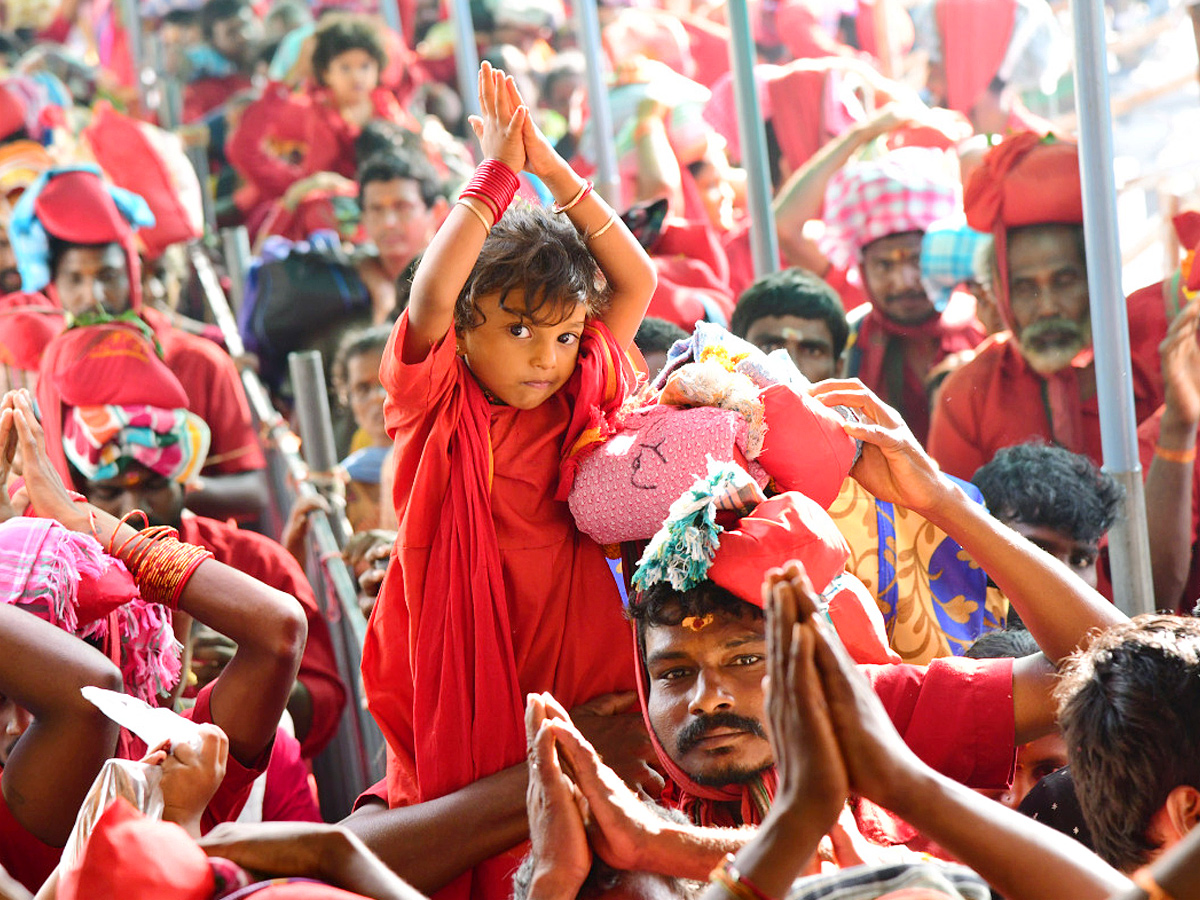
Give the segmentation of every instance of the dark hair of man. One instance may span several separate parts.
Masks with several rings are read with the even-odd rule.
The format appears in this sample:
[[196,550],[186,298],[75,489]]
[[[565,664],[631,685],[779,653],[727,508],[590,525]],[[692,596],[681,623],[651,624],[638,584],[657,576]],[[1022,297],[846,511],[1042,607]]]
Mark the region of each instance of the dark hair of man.
[[979,659],[1001,659],[1006,658],[1017,659],[1033,655],[1040,652],[1040,647],[1030,633],[1024,627],[1010,627],[1005,629],[987,632],[979,637],[968,647],[963,655],[968,658]]
[[646,316],[635,334],[634,343],[642,353],[662,352],[667,353],[676,341],[688,338],[688,333],[675,324],[653,316]]
[[203,36],[207,41],[212,39],[216,23],[236,17],[245,8],[251,7],[249,0],[209,0],[200,10],[200,22]]
[[609,289],[582,236],[566,216],[555,215],[544,208],[517,199],[492,228],[482,247],[477,260],[456,302],[454,317],[456,330],[467,331],[485,322],[476,305],[476,298],[491,293],[499,293],[502,308],[509,309],[508,296],[518,290],[523,295],[524,311],[536,325],[553,325],[564,321],[578,303],[584,303],[589,317],[599,313],[608,297]]
[[826,322],[830,332],[835,360],[841,357],[848,339],[849,328],[844,308],[836,291],[823,280],[811,272],[798,267],[792,267],[757,278],[740,296],[731,318],[730,331],[737,336],[744,338],[755,321],[763,317],[792,316]]
[[365,160],[358,169],[357,178],[359,189],[359,204],[362,205],[366,186],[374,182],[384,183],[396,180],[410,180],[416,182],[426,206],[432,206],[438,199],[443,198],[443,184],[427,162],[408,153],[391,151],[376,154]]
[[1200,619],[1164,615],[1142,615],[1099,634],[1086,650],[1072,660],[1057,687],[1060,725],[1067,747],[1077,793],[1098,854],[1116,868],[1129,872],[1147,862],[1157,846],[1148,833],[1151,821],[1172,790],[1183,785],[1200,788]]
[[381,72],[387,66],[388,58],[377,30],[368,19],[359,16],[342,14],[330,16],[322,20],[314,33],[315,39],[312,55],[312,72],[319,85],[325,86],[324,75],[335,57],[352,50],[363,50],[373,58]]
[[181,27],[189,27],[198,23],[199,17],[196,10],[177,8],[166,11],[161,20],[161,25],[175,25]]
[[659,582],[642,592],[629,604],[627,615],[635,624],[640,654],[645,660],[645,634],[648,627],[678,627],[686,617],[703,617],[710,614],[718,614],[731,618],[743,618],[762,619],[764,614],[761,608],[745,601],[726,589],[710,581],[705,581],[686,592],[676,591],[668,582]]
[[349,374],[348,370],[350,359],[378,350],[382,351],[386,345],[391,333],[391,327],[387,325],[378,325],[347,333],[340,343],[331,368],[332,378],[335,389],[339,394],[344,394],[348,388]]
[[971,480],[980,490],[990,511],[1000,520],[1053,529],[1078,541],[1095,543],[1111,528],[1119,514],[1124,495],[1121,485],[1087,458],[1063,448],[1035,442],[1000,449],[991,461],[977,470]]
[[69,250],[78,249],[103,251],[111,245],[107,243],[97,244],[83,244],[68,242],[48,234],[48,260],[51,282],[56,278],[63,258]]
[[[607,894],[616,888],[625,872],[608,865],[596,853],[587,877],[576,896],[584,900]],[[524,858],[513,876],[513,888],[511,900],[528,900],[537,861],[531,850]],[[699,896],[703,887],[701,883],[676,877],[663,876],[668,882],[668,895],[683,900],[692,900]],[[652,800],[643,799],[643,803],[653,812],[665,821],[681,825],[689,824],[687,817],[680,811],[664,807]]]

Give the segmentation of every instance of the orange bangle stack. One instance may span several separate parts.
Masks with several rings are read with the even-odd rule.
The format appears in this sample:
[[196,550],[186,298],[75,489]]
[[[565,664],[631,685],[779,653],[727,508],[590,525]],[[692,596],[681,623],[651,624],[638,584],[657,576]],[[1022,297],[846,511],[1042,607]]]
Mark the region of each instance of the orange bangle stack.
[[110,542],[109,552],[123,561],[136,582],[144,600],[162,605],[174,610],[190,577],[204,560],[213,558],[213,554],[207,549],[180,541],[176,529],[166,526],[156,526],[143,529],[125,541],[114,553],[111,547],[117,533]]

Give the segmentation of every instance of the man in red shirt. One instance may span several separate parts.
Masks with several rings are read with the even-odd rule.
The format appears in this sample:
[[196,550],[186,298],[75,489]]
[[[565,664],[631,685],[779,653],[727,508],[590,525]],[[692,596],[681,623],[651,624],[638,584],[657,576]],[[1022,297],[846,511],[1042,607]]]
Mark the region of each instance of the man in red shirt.
[[[1025,131],[992,148],[970,180],[964,201],[969,226],[994,237],[993,290],[1001,315],[1011,332],[996,335],[967,363],[946,378],[933,413],[928,448],[947,473],[967,479],[1000,448],[1040,438],[1101,462],[1100,430],[1094,364],[1077,145]],[[1167,330],[1167,312],[1161,292],[1139,291],[1128,299],[1133,391],[1138,422],[1148,418],[1163,401],[1163,384],[1157,348]]]

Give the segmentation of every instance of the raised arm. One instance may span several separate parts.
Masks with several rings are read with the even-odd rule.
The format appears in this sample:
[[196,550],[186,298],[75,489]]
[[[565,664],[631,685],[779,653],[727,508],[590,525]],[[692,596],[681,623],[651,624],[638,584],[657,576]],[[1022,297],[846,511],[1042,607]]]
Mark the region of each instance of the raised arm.
[[897,733],[881,703],[829,627],[816,612],[816,597],[795,563],[786,570],[768,573],[768,582],[779,604],[813,634],[815,667],[852,789],[898,815],[949,850],[957,859],[977,872],[1008,900],[1099,900],[1128,885],[1128,881],[1078,842],[1012,810],[932,770],[914,755]]
[[808,221],[822,217],[826,189],[832,176],[848,163],[859,149],[878,137],[890,131],[912,118],[896,104],[888,104],[870,118],[853,126],[827,143],[788,178],[777,194],[772,204],[783,255],[789,264],[802,266],[824,276],[830,264],[813,241],[803,236],[803,228]]
[[[473,268],[487,235],[481,219],[492,225],[493,215],[484,203],[474,198],[466,198],[452,207],[428,246],[414,275],[408,308],[408,326],[401,354],[405,364],[419,363],[452,327],[455,303]],[[516,172],[525,165],[523,129],[529,110],[511,99],[516,91],[507,84],[512,80],[485,61],[481,66],[478,85],[482,117],[472,117],[471,122],[480,140],[485,160],[497,160]]]
[[1145,505],[1155,513],[1147,517],[1154,589],[1157,607],[1174,610],[1178,605],[1187,581],[1193,550],[1192,522],[1194,498],[1194,477],[1197,429],[1200,425],[1200,345],[1197,341],[1197,325],[1200,320],[1200,297],[1190,302],[1173,321],[1159,349],[1165,389],[1165,402],[1153,459],[1146,476]]
[[[600,317],[622,347],[628,349],[644,316],[657,283],[657,275],[651,260],[614,210],[593,189],[565,213],[584,237],[611,290],[609,305]],[[586,183],[553,148],[530,117],[526,117],[523,126],[526,156],[525,168],[544,183],[560,206],[569,205],[585,188]],[[512,86],[513,97],[519,98]]]
[[[237,651],[212,690],[211,707],[213,722],[228,734],[230,755],[243,765],[253,762],[271,743],[294,681],[306,639],[307,623],[297,600],[210,558],[200,563],[184,588],[177,607],[238,643]],[[136,534],[133,528],[85,502],[73,502],[45,453],[43,433],[27,392],[19,391],[9,395],[21,448],[28,498],[40,515],[53,517],[72,530],[95,533],[103,546],[115,546],[126,563],[131,552],[122,549]]]
[[80,689],[88,684],[119,691],[122,687],[122,677],[115,665],[97,650],[29,612],[6,604],[0,604],[0,690],[6,700],[32,714],[32,723],[13,748],[2,774],[3,797],[17,821],[42,841],[59,847],[66,841],[81,804],[104,761],[114,754],[119,728],[81,695]]
[[[883,402],[857,380],[829,380],[814,386],[811,392],[829,406],[843,405],[859,411],[864,421],[844,423],[846,432],[864,442],[862,457],[851,472],[864,488],[881,500],[895,502],[917,512],[954,539],[991,578],[1012,603],[1047,658],[1055,667],[1077,649],[1085,647],[1094,633],[1127,619],[1119,610],[1076,576],[1067,566],[994,518],[937,468],[936,464],[922,449],[897,412]],[[1018,745],[1054,728],[1055,705],[1049,692],[1054,674],[1039,655],[1022,661],[1014,667],[1014,704]]]

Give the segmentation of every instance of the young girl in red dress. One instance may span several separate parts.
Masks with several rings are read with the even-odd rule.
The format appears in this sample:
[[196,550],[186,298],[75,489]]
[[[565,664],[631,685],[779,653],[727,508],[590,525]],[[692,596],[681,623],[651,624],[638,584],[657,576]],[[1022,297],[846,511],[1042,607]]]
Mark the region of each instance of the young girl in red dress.
[[[414,278],[409,306],[395,327],[381,365],[386,424],[395,442],[394,496],[400,531],[364,647],[363,672],[368,702],[388,741],[387,797],[392,808],[437,799],[471,785],[491,791],[486,802],[472,803],[472,839],[454,822],[447,846],[486,842],[464,854],[460,870],[520,843],[525,837],[523,698],[530,691],[552,690],[568,708],[588,703],[599,730],[614,736],[616,720],[629,719],[623,741],[629,779],[652,785],[649,745],[631,717],[611,715],[632,705],[633,696],[600,697],[635,687],[628,630],[615,580],[601,548],[577,530],[564,500],[578,454],[606,434],[634,379],[626,354],[655,286],[654,268],[638,243],[609,206],[557,154],[534,124],[511,79],[484,62],[479,83],[482,117],[472,121],[486,157],[428,248]],[[507,897],[514,860],[507,853],[482,864],[449,885],[455,896]],[[521,168],[540,178],[557,201],[551,210],[511,202]]]

